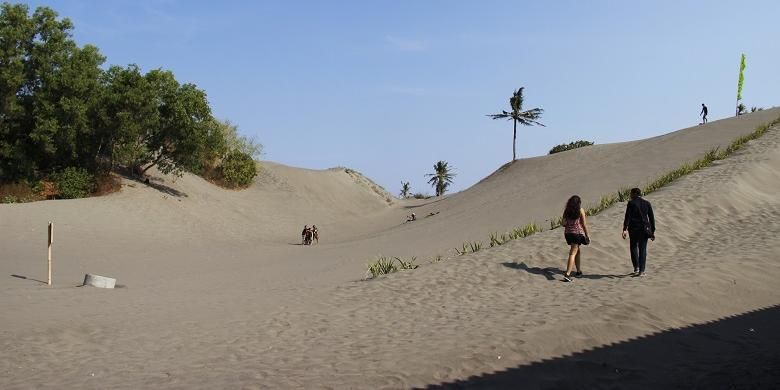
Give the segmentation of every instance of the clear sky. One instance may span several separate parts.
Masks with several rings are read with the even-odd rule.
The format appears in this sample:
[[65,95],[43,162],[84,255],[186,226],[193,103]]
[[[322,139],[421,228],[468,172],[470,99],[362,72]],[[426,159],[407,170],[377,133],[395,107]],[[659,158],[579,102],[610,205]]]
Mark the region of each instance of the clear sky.
[[780,1],[313,1],[233,1],[151,0],[103,1],[53,0],[28,2],[32,9],[45,4],[75,22],[74,36],[79,44],[95,44],[107,58],[107,64],[138,64],[144,71],[161,68],[173,71],[179,81],[195,83],[206,92],[216,117],[234,122],[243,134],[256,137],[265,147],[263,159],[306,168],[349,167],[358,170],[397,195],[402,180],[410,180],[413,192],[434,192],[423,178],[437,160],[447,160],[457,173],[453,190],[466,189],[512,158],[512,122],[491,120],[484,115],[507,109],[512,90],[525,85],[525,108],[543,107],[542,127],[518,128],[518,158],[546,154],[553,145],[582,139],[605,143],[647,138],[698,123],[700,103],[708,104],[711,120],[733,115],[740,53],[748,55],[743,100],[747,106],[780,106]]

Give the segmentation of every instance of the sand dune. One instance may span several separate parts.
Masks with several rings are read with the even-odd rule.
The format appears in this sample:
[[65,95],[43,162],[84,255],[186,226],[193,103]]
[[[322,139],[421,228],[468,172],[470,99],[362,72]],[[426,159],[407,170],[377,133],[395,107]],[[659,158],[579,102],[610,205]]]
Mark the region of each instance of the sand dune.
[[[367,261],[377,254],[452,257],[452,249],[464,240],[485,239],[488,233],[556,216],[567,196],[578,192],[588,203],[621,187],[646,182],[779,116],[778,108],[682,130],[645,140],[589,147],[554,155],[521,160],[502,168],[468,190],[439,199],[412,201],[393,199],[360,174],[342,169],[312,171],[265,162],[258,181],[247,191],[221,190],[193,176],[155,181],[155,188],[129,182],[119,194],[99,198],[0,206],[0,388],[402,388],[432,385],[518,388],[517,368],[536,362],[524,382],[529,388],[578,388],[584,376],[589,388],[695,386],[713,381],[706,357],[694,353],[678,363],[687,369],[668,372],[675,356],[630,357],[605,359],[603,354],[578,354],[571,363],[578,371],[561,373],[560,366],[541,362],[670,330],[780,304],[777,291],[780,219],[780,129],[775,128],[735,155],[649,196],[658,217],[658,240],[650,245],[648,277],[628,278],[627,244],[619,237],[622,204],[590,219],[593,243],[584,253],[585,278],[568,285],[557,281],[566,251],[559,230],[548,231],[502,246],[371,281],[359,281]],[[743,346],[730,352],[755,374],[758,385],[763,364],[773,364],[776,347],[751,356],[754,340],[732,337],[722,343]],[[46,220],[56,220],[55,287],[49,289],[32,279],[43,279]],[[117,277],[126,288],[111,290],[75,288],[86,271]],[[302,224],[320,225],[324,242],[311,248],[298,245]],[[750,328],[760,337],[779,324],[763,319]],[[688,351],[685,337],[669,341],[670,347]],[[402,223],[410,209],[422,218],[414,223]],[[706,337],[715,341],[727,335],[707,330]]]

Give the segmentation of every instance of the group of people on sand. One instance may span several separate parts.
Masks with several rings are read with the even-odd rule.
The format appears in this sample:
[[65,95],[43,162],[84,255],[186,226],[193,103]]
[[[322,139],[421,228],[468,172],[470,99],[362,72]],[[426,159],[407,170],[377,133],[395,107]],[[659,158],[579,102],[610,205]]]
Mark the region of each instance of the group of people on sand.
[[302,238],[302,245],[311,245],[313,241],[319,244],[319,233],[318,229],[315,224],[310,228],[306,224],[301,232]]
[[[630,199],[626,207],[621,235],[623,239],[629,238],[630,255],[633,266],[632,276],[639,277],[645,276],[648,239],[655,241],[655,221],[651,203],[641,197],[642,193],[639,188],[631,188],[630,193]],[[581,262],[581,245],[590,245],[590,236],[588,230],[585,211],[581,206],[581,197],[574,195],[567,201],[562,218],[562,224],[564,228],[564,237],[569,247],[569,252],[566,269],[563,278],[564,282],[573,282],[572,277],[582,277]],[[576,273],[571,273],[576,267]]]

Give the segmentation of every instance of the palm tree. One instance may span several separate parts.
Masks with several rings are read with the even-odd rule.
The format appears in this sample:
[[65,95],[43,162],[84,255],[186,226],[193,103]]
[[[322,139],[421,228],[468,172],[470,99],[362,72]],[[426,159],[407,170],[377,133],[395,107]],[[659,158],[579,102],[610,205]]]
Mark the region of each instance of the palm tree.
[[514,124],[513,141],[513,161],[516,161],[516,139],[517,123],[528,126],[536,124],[544,127],[544,125],[537,121],[541,116],[543,109],[538,108],[522,111],[523,99],[523,91],[524,87],[520,87],[517,91],[514,92],[510,100],[511,111],[503,111],[498,114],[488,114],[488,116],[495,120],[498,119],[504,119],[513,120]]
[[438,161],[434,166],[434,173],[424,175],[430,178],[428,182],[430,184],[436,189],[436,196],[440,196],[444,194],[456,175],[456,174],[450,172],[450,169],[447,162],[443,161]]
[[399,195],[403,198],[405,198],[409,197],[410,193],[410,184],[407,180],[407,182],[402,181],[402,185],[401,190]]

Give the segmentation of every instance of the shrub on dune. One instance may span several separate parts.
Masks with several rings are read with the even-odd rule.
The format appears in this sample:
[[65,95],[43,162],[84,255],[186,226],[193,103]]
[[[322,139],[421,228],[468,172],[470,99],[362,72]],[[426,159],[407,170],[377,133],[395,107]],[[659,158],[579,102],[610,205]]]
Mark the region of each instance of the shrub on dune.
[[234,188],[245,187],[249,185],[257,174],[257,169],[256,164],[250,155],[238,150],[234,150],[228,154],[221,164],[221,172],[226,186]]
[[592,145],[594,144],[594,142],[581,140],[571,142],[568,144],[561,144],[554,147],[550,150],[548,154],[553,154],[565,151]]
[[68,167],[62,171],[54,174],[53,177],[58,193],[61,198],[69,199],[86,197],[94,191],[95,187],[95,177],[85,169],[74,167]]

